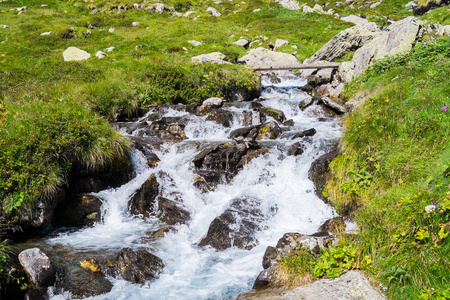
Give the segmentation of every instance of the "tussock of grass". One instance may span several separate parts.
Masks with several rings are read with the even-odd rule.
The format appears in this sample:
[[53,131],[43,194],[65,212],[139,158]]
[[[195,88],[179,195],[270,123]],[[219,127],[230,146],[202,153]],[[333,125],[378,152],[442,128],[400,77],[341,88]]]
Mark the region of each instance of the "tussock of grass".
[[448,283],[450,279],[448,252],[450,248],[450,238],[446,236],[450,231],[449,183],[450,145],[448,139],[450,114],[441,108],[450,104],[448,79],[450,75],[450,39],[446,38],[416,47],[409,55],[400,56],[379,62],[361,78],[347,87],[351,94],[367,89],[371,95],[364,105],[345,118],[345,131],[342,141],[343,154],[330,165],[334,175],[327,187],[327,195],[343,213],[352,211],[361,229],[360,235],[355,245],[373,260],[373,273],[387,289],[387,294],[393,299],[438,299],[449,296]]

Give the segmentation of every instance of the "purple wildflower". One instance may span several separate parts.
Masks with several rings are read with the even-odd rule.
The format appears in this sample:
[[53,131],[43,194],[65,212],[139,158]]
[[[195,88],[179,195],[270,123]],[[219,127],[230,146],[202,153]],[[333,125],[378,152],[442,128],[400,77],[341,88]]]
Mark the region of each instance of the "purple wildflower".
[[449,109],[449,105],[442,107],[441,109],[445,111],[448,111]]

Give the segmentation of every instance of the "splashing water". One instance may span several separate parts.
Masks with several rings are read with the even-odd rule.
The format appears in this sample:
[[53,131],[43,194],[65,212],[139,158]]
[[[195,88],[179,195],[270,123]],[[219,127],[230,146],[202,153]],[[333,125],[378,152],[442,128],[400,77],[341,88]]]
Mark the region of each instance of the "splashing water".
[[[324,221],[335,216],[335,211],[320,200],[314,193],[314,185],[308,178],[308,171],[312,162],[325,151],[328,146],[340,138],[340,128],[334,120],[319,121],[319,116],[313,114],[312,109],[300,110],[297,104],[307,96],[297,88],[305,83],[305,79],[289,77],[274,85],[266,78],[262,78],[262,86],[268,87],[261,95],[267,99],[261,103],[265,106],[282,110],[295,124],[289,130],[298,131],[314,127],[318,133],[308,141],[304,141],[306,148],[302,156],[286,156],[284,149],[295,142],[288,138],[260,142],[271,146],[269,153],[254,159],[239,172],[229,184],[219,185],[214,191],[202,193],[195,187],[192,161],[198,150],[198,144],[228,140],[229,131],[243,126],[238,115],[249,108],[245,102],[227,109],[235,115],[231,128],[225,128],[211,121],[206,121],[204,117],[190,116],[185,131],[189,139],[175,145],[163,147],[157,154],[160,159],[157,168],[151,169],[146,165],[145,157],[136,150],[132,154],[136,175],[130,182],[118,188],[106,190],[93,194],[103,199],[103,221],[90,228],[85,228],[74,232],[61,234],[49,240],[50,245],[65,244],[77,249],[89,249],[93,250],[131,248],[148,250],[161,258],[165,265],[164,271],[157,280],[142,285],[132,284],[120,279],[111,279],[114,286],[111,292],[90,299],[232,299],[241,293],[250,290],[255,278],[262,269],[261,262],[266,246],[273,245],[286,232],[314,233]],[[205,236],[212,221],[224,212],[235,198],[258,199],[259,207],[265,216],[261,221],[260,228],[256,235],[257,246],[248,251],[234,247],[219,252],[211,247],[199,247],[198,243]],[[176,225],[174,230],[152,244],[142,239],[146,232],[159,229],[162,223],[155,218],[145,221],[130,214],[127,208],[129,199],[151,174],[155,174],[164,194],[177,193],[183,201],[183,205],[192,215],[187,225]],[[168,109],[167,116],[186,116],[186,113]],[[259,117],[255,111],[251,114],[252,123],[257,124]],[[70,295],[51,295],[51,299],[65,299]],[[169,181],[161,175],[161,170],[173,180]]]

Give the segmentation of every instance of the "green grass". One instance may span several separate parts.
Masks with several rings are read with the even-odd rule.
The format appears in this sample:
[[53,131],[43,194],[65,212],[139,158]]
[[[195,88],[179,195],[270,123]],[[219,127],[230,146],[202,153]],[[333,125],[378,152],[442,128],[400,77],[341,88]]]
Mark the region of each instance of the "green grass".
[[353,215],[362,230],[354,243],[362,255],[368,255],[373,262],[372,274],[387,288],[387,295],[392,299],[446,299],[450,297],[448,286],[450,275],[448,253],[450,249],[450,238],[446,236],[450,231],[450,176],[449,126],[450,112],[441,108],[450,104],[448,79],[450,75],[450,39],[446,38],[416,47],[410,54],[380,61],[362,77],[348,86],[349,96],[363,90],[369,91],[370,97],[363,106],[345,118],[345,132],[341,142],[342,154],[331,163],[333,178],[328,184],[326,193],[341,213]]

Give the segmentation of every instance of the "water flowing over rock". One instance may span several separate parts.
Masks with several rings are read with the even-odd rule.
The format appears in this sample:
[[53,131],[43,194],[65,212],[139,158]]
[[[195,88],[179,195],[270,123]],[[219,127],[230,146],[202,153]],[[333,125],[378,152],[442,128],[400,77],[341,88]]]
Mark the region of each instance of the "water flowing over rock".
[[355,52],[352,61],[342,63],[338,70],[343,81],[349,81],[358,76],[365,70],[363,69],[377,60],[388,56],[392,56],[397,54],[406,53],[410,51],[415,41],[423,34],[424,30],[423,22],[413,17],[408,17],[391,25],[380,35],[364,45]]
[[20,263],[23,267],[28,276],[33,287],[37,288],[52,286],[56,279],[56,272],[52,265],[48,256],[44,253],[38,248],[32,248],[23,251],[18,255]]
[[152,174],[147,180],[136,192],[130,200],[128,205],[130,213],[137,215],[142,215],[145,217],[149,217],[154,210],[155,202],[156,204],[156,199],[159,194],[160,190],[160,186],[156,178],[155,174]]
[[229,208],[226,210],[218,217],[214,219],[209,227],[207,235],[203,238],[199,244],[199,246],[204,246],[209,245],[218,250],[224,250],[233,246],[249,250],[256,246],[257,241],[254,236],[257,230],[261,230],[263,227],[261,223],[264,219],[265,214],[260,208],[260,203],[259,199],[247,198],[233,200]]
[[247,54],[242,57],[238,59],[238,62],[243,63],[254,66],[267,65],[282,65],[297,64],[298,62],[295,56],[286,53],[270,51],[270,50],[260,47],[250,50]]
[[147,281],[152,280],[158,277],[164,267],[162,260],[158,257],[144,250],[139,250],[135,252],[129,248],[124,248],[117,256],[116,261],[116,265],[123,279],[124,279],[133,283],[138,283],[142,284]]

